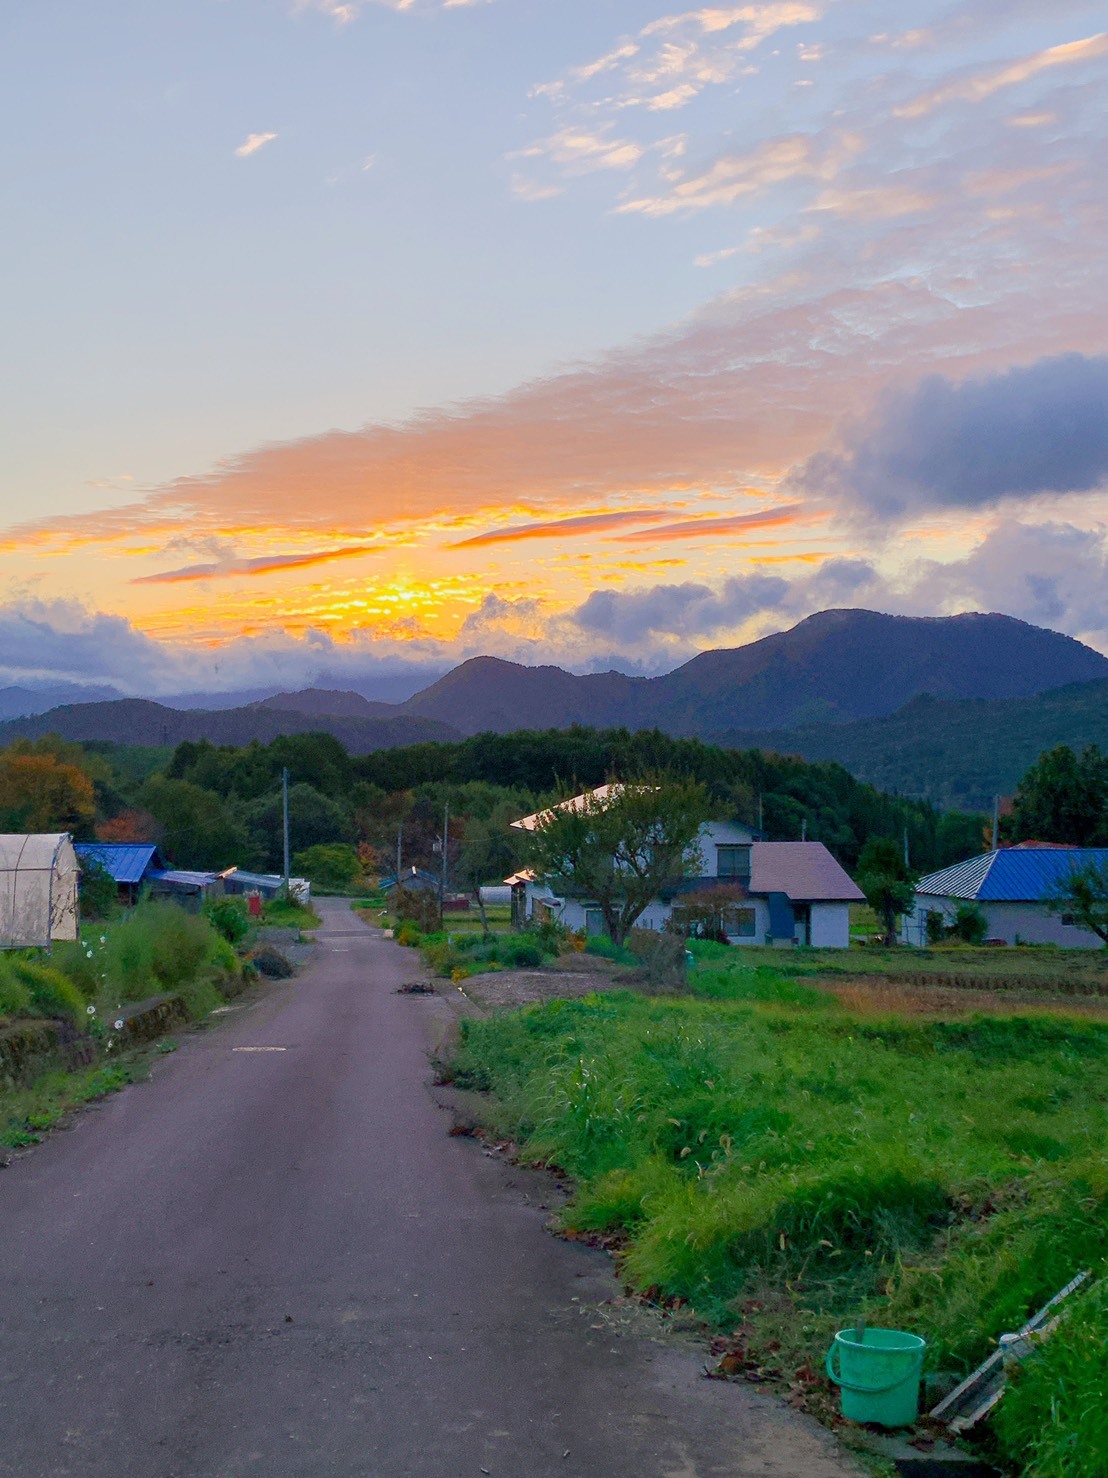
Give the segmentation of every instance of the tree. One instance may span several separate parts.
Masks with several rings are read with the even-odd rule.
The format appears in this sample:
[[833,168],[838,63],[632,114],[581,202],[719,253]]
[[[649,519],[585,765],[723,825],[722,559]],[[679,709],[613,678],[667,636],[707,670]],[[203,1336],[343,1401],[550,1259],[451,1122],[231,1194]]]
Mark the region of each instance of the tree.
[[1067,745],[1058,745],[1041,755],[1020,780],[1014,799],[1010,830],[1016,840],[1038,840],[1089,846],[1108,841],[1108,760],[1095,745],[1087,746],[1079,756]]
[[519,833],[511,830],[509,808],[502,806],[497,808],[487,820],[468,819],[454,874],[465,888],[475,896],[480,914],[483,932],[488,933],[488,923],[480,890],[483,884],[501,881],[516,869],[520,852]]
[[701,867],[697,833],[710,814],[707,789],[698,782],[664,775],[643,776],[624,784],[612,782],[604,795],[592,791],[573,804],[562,803],[543,814],[531,836],[531,865],[555,884],[595,902],[601,911],[611,940],[619,945],[652,900]]
[[1059,882],[1055,894],[1047,900],[1050,911],[1072,917],[1075,924],[1097,935],[1108,948],[1108,862],[1090,861],[1073,867],[1065,878]]
[[227,803],[217,795],[190,782],[155,775],[147,782],[141,793],[142,803],[159,824],[163,847],[168,858],[178,866],[202,869],[223,868],[241,863],[246,844],[245,831],[235,815],[230,812]]
[[95,813],[93,782],[82,768],[49,752],[38,752],[26,742],[18,742],[0,754],[0,830],[12,832],[89,832]]
[[339,893],[348,893],[363,881],[364,876],[358,856],[352,845],[341,842],[315,844],[296,853],[293,859],[293,868],[296,873],[307,877],[317,888]]
[[856,880],[868,902],[884,924],[884,944],[891,947],[895,942],[897,917],[911,909],[918,875],[905,863],[902,846],[891,838],[873,837],[866,842],[860,855]]

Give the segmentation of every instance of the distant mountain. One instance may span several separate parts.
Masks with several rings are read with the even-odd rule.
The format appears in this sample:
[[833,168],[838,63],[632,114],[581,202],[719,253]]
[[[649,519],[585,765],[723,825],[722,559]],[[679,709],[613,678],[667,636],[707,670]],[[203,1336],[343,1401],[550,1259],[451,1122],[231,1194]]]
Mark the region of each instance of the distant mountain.
[[372,717],[396,716],[397,705],[368,699],[354,691],[310,688],[296,692],[280,692],[253,704],[254,708],[319,716]]
[[448,742],[459,737],[458,730],[436,721],[399,714],[395,709],[386,717],[319,714],[257,705],[220,711],[180,710],[144,699],[124,699],[118,701],[60,706],[45,713],[0,724],[0,748],[17,736],[38,737],[52,732],[71,740],[95,740],[142,746],[174,746],[184,740],[208,739],[215,744],[243,745],[255,740],[266,743],[283,734],[324,731],[333,734],[354,754],[430,741]]
[[555,666],[529,667],[491,657],[480,657],[468,660],[399,707],[400,712],[452,723],[468,735],[480,732],[510,732],[520,729],[566,728],[578,724],[602,727],[626,724],[649,728],[655,720],[637,717],[652,711],[649,685],[666,679],[634,678],[615,672],[577,676]]
[[33,688],[15,685],[0,688],[0,721],[44,712],[61,704],[110,700],[122,697],[118,689],[104,685],[56,684],[43,688]]
[[1066,683],[1108,677],[1108,659],[1076,640],[1002,615],[973,614],[932,618],[897,617],[861,610],[831,610],[810,617],[791,629],[741,647],[704,652],[667,675],[646,680],[612,672],[577,677],[556,667],[531,668],[489,657],[471,659],[398,708],[400,712],[450,723],[467,734],[572,725],[656,727],[677,735],[702,736],[732,728],[767,728],[825,721],[838,723],[890,714],[922,692],[942,698],[997,698],[1030,695]]
[[1073,684],[1030,697],[983,700],[939,700],[927,695],[918,696],[893,715],[838,725],[829,724],[770,730],[727,730],[712,737],[722,745],[740,748],[762,748],[811,760],[836,760],[857,778],[887,791],[928,799],[941,806],[988,810],[995,794],[1010,794],[1027,768],[1047,749],[1063,742],[1076,750],[1095,743],[1108,753],[1108,679],[1093,682]]

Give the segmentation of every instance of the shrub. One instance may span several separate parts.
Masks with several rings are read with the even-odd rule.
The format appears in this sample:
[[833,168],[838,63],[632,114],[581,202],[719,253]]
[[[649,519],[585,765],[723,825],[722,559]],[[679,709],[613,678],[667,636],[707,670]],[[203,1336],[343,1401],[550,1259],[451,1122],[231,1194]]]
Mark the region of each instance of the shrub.
[[671,933],[632,929],[627,937],[627,947],[640,965],[645,984],[655,989],[683,989],[686,984],[686,946],[684,938]]
[[239,943],[249,933],[250,923],[245,900],[227,896],[209,900],[204,907],[204,917],[231,946]]
[[64,1018],[74,1021],[85,1014],[85,1000],[79,989],[60,971],[40,963],[16,956],[8,962],[7,969],[14,980],[25,989],[29,997],[31,1013],[38,1016]]
[[119,912],[118,889],[114,880],[105,868],[96,860],[86,860],[81,863],[79,879],[79,901],[81,918],[91,920],[107,920]]
[[27,987],[12,974],[6,961],[0,956],[0,1017],[15,1017],[31,1015],[31,997]]
[[608,959],[614,962],[630,965],[636,964],[637,960],[627,947],[614,944],[610,937],[603,935],[589,937],[585,944],[585,953]]
[[953,922],[948,929],[949,936],[960,939],[971,945],[979,945],[984,942],[988,929],[987,919],[981,908],[975,903],[966,901],[958,905]]
[[363,869],[353,846],[342,842],[316,844],[295,854],[294,869],[307,878],[318,888],[338,892],[349,892],[363,881]]
[[439,931],[441,924],[441,916],[437,894],[430,893],[424,890],[402,887],[398,887],[394,890],[392,902],[394,913],[399,920],[413,923],[421,933],[427,934]]
[[270,979],[284,979],[291,978],[295,972],[292,965],[285,955],[269,945],[262,945],[251,957],[254,966],[260,974]]
[[929,945],[937,945],[945,939],[947,931],[945,917],[941,910],[934,909],[927,911],[925,918],[926,939]]
[[397,943],[406,947],[417,947],[423,942],[423,934],[416,924],[410,920],[404,920],[400,924],[395,933],[394,937]]
[[498,951],[500,959],[513,968],[535,968],[542,964],[543,952],[539,944],[522,938],[512,938],[502,942]]

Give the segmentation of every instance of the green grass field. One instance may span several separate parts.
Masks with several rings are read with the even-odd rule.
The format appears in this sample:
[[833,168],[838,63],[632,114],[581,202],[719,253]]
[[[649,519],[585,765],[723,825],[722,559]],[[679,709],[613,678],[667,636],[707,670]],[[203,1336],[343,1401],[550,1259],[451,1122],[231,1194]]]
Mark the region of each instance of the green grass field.
[[[616,1237],[624,1280],[663,1299],[684,1299],[716,1330],[735,1335],[752,1363],[784,1382],[818,1369],[834,1332],[863,1316],[872,1324],[908,1329],[928,1339],[928,1371],[951,1383],[1084,1266],[1108,1273],[1108,1025],[1059,1011],[921,1020],[848,1010],[830,993],[746,957],[728,969],[721,952],[698,965],[688,997],[648,998],[625,991],[467,1021],[454,1069],[459,1085],[494,1090],[487,1113],[494,1128],[519,1142],[526,1157],[561,1165],[577,1186],[563,1219],[570,1232]],[[1092,1478],[1108,1471],[1108,1429],[1089,1391],[1108,1387],[1108,1306],[1098,1295],[1058,1331],[1039,1364],[1007,1395],[994,1452],[1013,1472]]]

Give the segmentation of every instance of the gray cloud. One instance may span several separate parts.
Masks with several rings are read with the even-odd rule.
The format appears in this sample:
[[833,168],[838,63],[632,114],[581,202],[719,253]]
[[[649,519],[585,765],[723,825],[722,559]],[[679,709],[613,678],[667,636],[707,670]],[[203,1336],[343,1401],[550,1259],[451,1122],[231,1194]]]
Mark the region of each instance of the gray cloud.
[[755,614],[781,606],[789,591],[789,583],[780,577],[754,574],[728,579],[718,591],[697,583],[660,585],[640,590],[595,592],[571,614],[571,620],[586,633],[636,645],[652,634],[676,635],[688,638],[708,638],[717,631],[735,628]]
[[880,399],[871,417],[847,426],[841,453],[819,453],[806,463],[799,476],[803,485],[893,516],[923,508],[985,506],[1006,498],[1090,491],[1108,479],[1108,358],[1072,353],[955,383],[939,375],[928,376],[911,389],[890,391]]

